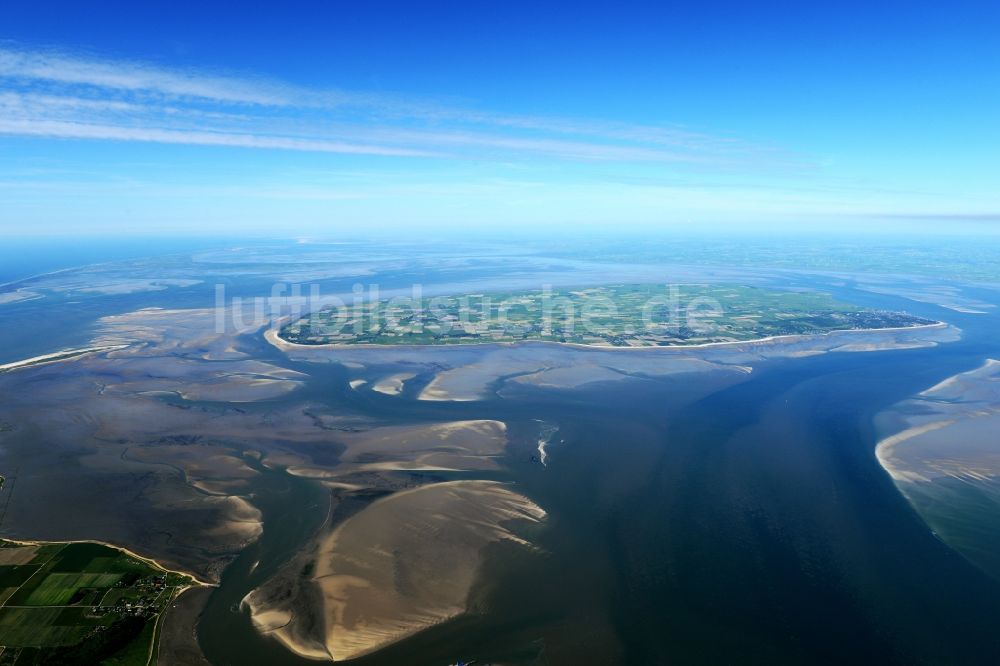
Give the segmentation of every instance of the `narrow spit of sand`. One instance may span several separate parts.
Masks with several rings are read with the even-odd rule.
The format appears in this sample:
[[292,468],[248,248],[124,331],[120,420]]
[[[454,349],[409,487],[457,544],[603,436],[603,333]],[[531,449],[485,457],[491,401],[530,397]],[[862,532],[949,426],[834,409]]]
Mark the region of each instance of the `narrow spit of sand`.
[[27,367],[52,363],[74,359],[89,354],[119,350],[127,347],[129,345],[107,345],[70,350],[66,350],[38,356],[9,363],[0,365],[0,373],[8,372]]

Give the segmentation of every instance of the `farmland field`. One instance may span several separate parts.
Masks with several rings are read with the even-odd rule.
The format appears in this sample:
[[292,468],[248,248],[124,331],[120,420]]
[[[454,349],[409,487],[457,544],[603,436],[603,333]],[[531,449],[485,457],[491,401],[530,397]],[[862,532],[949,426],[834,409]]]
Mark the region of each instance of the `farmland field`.
[[924,325],[933,322],[901,312],[870,310],[834,300],[828,293],[766,289],[737,285],[700,285],[619,284],[571,289],[484,293],[431,297],[400,297],[363,303],[330,305],[289,323],[279,333],[284,341],[304,345],[335,344],[430,345],[511,342],[531,340],[617,347],[669,346],[742,341],[774,336],[828,333],[839,330],[867,330]]
[[156,660],[153,648],[157,618],[181,588],[191,583],[191,579],[180,574],[164,571],[153,564],[111,547],[95,543],[34,544],[0,541],[0,665],[27,666],[38,664],[153,664]]

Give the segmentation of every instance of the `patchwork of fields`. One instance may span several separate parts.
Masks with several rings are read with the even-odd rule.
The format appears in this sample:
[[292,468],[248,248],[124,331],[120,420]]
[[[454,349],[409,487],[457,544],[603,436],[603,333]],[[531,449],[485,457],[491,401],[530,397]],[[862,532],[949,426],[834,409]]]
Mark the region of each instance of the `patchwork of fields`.
[[703,284],[664,285],[650,284],[621,284],[571,289],[486,293],[420,298],[398,297],[386,300],[326,307],[287,324],[279,333],[283,341],[304,345],[337,344],[433,345],[534,340],[603,346],[626,347],[668,346],[741,341],[784,335],[821,334],[841,330],[867,330],[925,325],[933,322],[904,313],[870,310],[837,301],[827,293],[768,289],[739,285]]
[[158,617],[182,587],[190,585],[192,580],[184,575],[162,570],[150,563],[108,546],[93,543],[33,544],[0,541],[0,665],[23,666],[38,664],[90,664],[143,665],[155,663],[155,643]]

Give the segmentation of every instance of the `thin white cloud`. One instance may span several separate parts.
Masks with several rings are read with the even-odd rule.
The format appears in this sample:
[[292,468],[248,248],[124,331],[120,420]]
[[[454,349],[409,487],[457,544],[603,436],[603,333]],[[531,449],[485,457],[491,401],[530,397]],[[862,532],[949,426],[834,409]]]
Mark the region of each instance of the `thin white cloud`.
[[151,128],[140,128],[42,120],[14,120],[0,119],[0,134],[76,139],[92,139],[214,146],[274,149],[364,155],[376,155],[414,157],[418,156],[429,157],[435,154],[425,151],[300,138],[189,131],[180,131]]
[[[157,141],[164,133],[173,137],[187,135],[198,136],[206,132],[179,132],[177,127],[146,128],[143,139],[133,126],[115,136],[108,125],[90,122],[81,122],[81,119],[113,118],[118,121],[141,118],[147,122],[156,115],[160,124],[166,121],[182,124],[185,117],[193,118],[199,127],[208,127],[212,136],[232,134],[232,124],[254,120],[249,116],[167,106],[153,106],[128,102],[31,93],[21,94],[0,92],[0,111],[7,120],[5,133],[13,134],[20,130],[27,134],[71,138],[109,138]],[[464,131],[405,130],[337,125],[324,128],[306,128],[299,122],[289,131],[309,134],[309,139],[298,139],[296,149],[308,150],[309,145],[317,144],[316,150],[325,150],[334,142],[329,136],[346,136],[363,137],[367,143],[377,142],[398,146],[431,146],[455,148],[480,148],[537,153],[572,159],[610,159],[644,161],[685,161],[685,155],[672,156],[663,150],[629,146],[619,146],[555,139],[515,137]],[[441,154],[427,149],[389,148],[376,145],[362,146],[364,150],[330,151],[417,156]],[[233,141],[248,147],[286,147],[271,140],[255,145],[239,134]],[[218,126],[206,120],[229,121],[229,127]],[[225,145],[221,140],[212,140],[216,144]]]
[[703,167],[744,165],[801,166],[803,160],[763,146],[676,128],[589,120],[506,115],[379,95],[309,88],[267,80],[167,68],[142,62],[105,60],[57,51],[28,50],[0,44],[0,132],[10,135],[75,139],[134,141],[409,157],[447,157],[511,161],[544,159],[583,161],[684,163]]
[[426,130],[421,132],[407,131],[375,131],[372,135],[386,140],[408,143],[425,143],[442,147],[495,149],[499,151],[543,154],[563,159],[636,162],[658,161],[663,162],[697,162],[701,160],[701,156],[666,150],[656,146],[649,147],[548,138],[511,136],[463,131],[453,131],[447,132]]
[[284,105],[292,103],[288,93],[280,88],[242,81],[233,78],[191,73],[180,73],[142,63],[128,62],[111,62],[65,55],[55,52],[36,52],[0,49],[0,77],[24,80],[83,85],[112,90],[140,91],[225,102],[266,105]]

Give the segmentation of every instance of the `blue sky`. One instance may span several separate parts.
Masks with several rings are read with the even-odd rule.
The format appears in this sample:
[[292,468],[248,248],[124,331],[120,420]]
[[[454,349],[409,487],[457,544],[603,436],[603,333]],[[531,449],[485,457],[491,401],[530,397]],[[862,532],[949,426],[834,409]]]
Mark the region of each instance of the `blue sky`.
[[33,3],[7,6],[0,28],[0,229],[10,235],[98,233],[269,233],[301,235],[438,230],[560,230],[579,227],[657,229],[860,229],[993,230],[1000,218],[1000,10],[996,3],[572,3],[240,3]]

